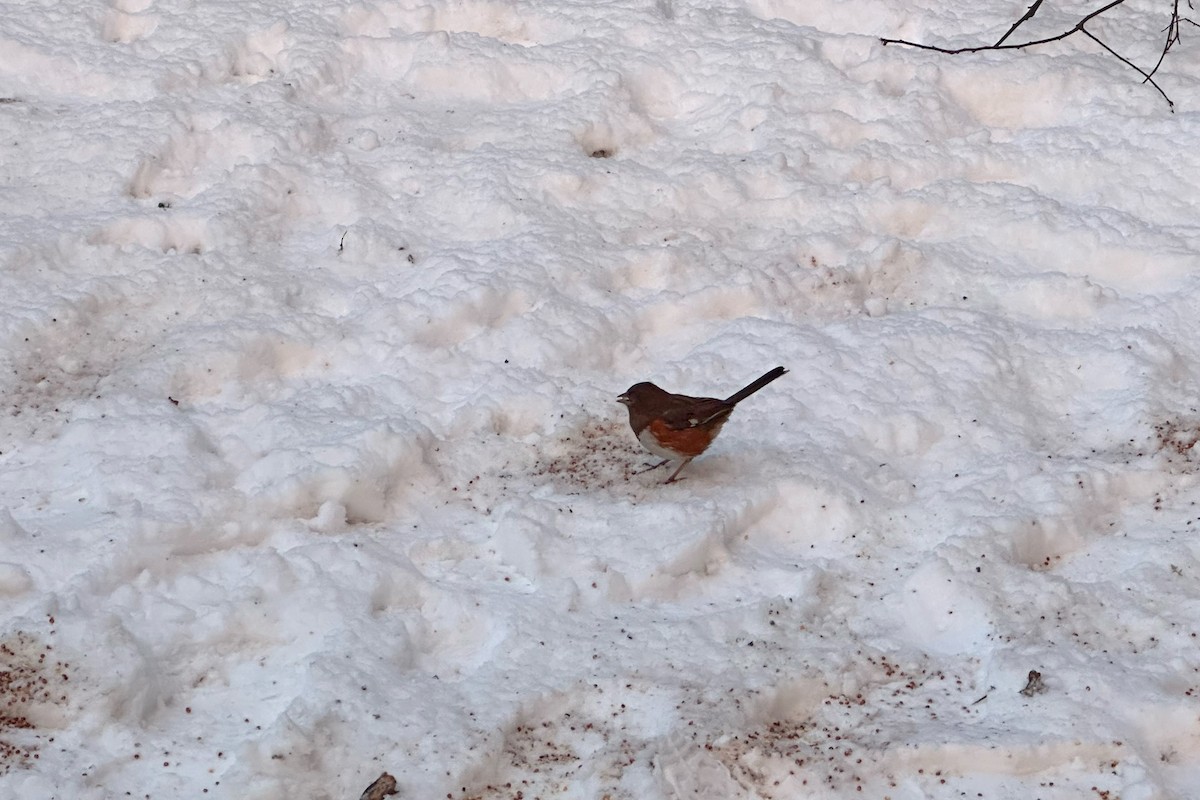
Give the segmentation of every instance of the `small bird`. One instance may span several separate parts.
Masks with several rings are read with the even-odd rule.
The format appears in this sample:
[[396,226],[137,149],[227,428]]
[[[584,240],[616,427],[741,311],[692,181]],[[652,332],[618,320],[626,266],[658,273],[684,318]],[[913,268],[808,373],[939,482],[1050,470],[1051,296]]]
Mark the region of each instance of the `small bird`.
[[628,408],[631,427],[643,447],[665,460],[647,469],[656,469],[672,461],[681,461],[680,465],[664,483],[671,483],[691,460],[704,452],[712,443],[737,404],[787,372],[785,368],[780,365],[726,399],[700,398],[670,393],[649,382],[636,383],[616,399]]

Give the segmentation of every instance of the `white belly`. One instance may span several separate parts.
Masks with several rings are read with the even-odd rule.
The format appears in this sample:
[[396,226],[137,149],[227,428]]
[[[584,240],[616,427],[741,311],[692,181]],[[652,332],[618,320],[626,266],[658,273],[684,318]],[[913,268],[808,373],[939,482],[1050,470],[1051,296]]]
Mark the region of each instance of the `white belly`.
[[680,456],[661,447],[656,441],[647,426],[638,436],[638,440],[646,450],[664,459],[676,461],[682,460]]

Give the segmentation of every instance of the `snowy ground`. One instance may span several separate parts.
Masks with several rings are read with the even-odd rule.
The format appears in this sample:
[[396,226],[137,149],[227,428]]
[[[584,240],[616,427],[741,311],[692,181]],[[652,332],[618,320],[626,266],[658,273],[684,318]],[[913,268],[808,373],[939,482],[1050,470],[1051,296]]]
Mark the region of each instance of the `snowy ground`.
[[[308,2],[297,0],[12,0],[0,3],[0,598],[0,796],[16,798],[354,798],[385,770],[408,798],[971,798],[1140,800],[1200,797],[1200,338],[1200,149],[1200,53],[1187,33],[1160,73],[1177,113],[1126,67],[1081,37],[1034,52],[952,57],[878,44],[879,35],[968,44],[995,40],[1029,3],[947,0],[624,0]],[[740,406],[715,446],[671,486],[649,472],[614,396],[640,379],[691,394],[726,395],[778,363],[792,372]],[[1138,62],[1153,64],[1168,3],[1139,0],[1096,27]],[[1030,33],[1071,26],[1084,4],[1047,8]],[[1020,693],[1036,669],[1045,691]]]

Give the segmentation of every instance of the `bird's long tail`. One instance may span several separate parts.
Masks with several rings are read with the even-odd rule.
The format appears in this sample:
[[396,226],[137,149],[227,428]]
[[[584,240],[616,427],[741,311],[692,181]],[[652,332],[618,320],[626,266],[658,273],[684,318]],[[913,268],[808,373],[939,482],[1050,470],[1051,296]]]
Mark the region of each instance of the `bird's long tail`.
[[730,405],[734,405],[750,396],[764,387],[771,382],[788,372],[783,366],[779,366],[765,374],[747,386],[730,396],[724,402]]

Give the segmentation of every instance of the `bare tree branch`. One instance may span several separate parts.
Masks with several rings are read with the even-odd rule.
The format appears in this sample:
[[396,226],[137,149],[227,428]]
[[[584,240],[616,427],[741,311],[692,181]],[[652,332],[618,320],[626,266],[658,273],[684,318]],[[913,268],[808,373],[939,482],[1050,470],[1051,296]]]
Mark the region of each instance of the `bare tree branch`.
[[[1197,23],[1189,19],[1181,17],[1179,13],[1179,0],[1173,0],[1173,13],[1165,29],[1166,39],[1158,60],[1153,68],[1149,71],[1149,75],[1153,76],[1162,64],[1169,50],[1181,41],[1180,32],[1181,23],[1186,22],[1196,27],[1200,27]],[[1188,0],[1188,8],[1193,9],[1192,2]]]
[[[1143,76],[1143,82],[1152,85],[1167,103],[1170,110],[1174,112],[1174,103],[1154,78],[1170,49],[1181,41],[1180,30],[1184,22],[1197,28],[1200,24],[1180,14],[1180,0],[1172,0],[1172,9],[1168,25],[1164,30],[1166,38],[1157,62],[1149,71],[1144,70],[1116,51],[1100,38],[1086,29],[1088,23],[1125,2],[1125,0],[1113,0],[1081,18],[1072,28],[1058,34],[1015,44],[1006,44],[1007,39],[1023,24],[1033,18],[1042,5],[1043,0],[1034,0],[1023,15],[993,44],[956,48],[950,48],[899,39],[881,38],[882,45],[894,44],[953,55],[995,50],[1019,50],[1064,40],[1078,33],[1090,39],[1111,55]],[[1186,0],[1189,11],[1194,9],[1191,0]]]
[[1166,101],[1173,114],[1174,103],[1161,87],[1153,79],[1150,74],[1146,72],[1118,53],[1101,40],[1086,30],[1080,29],[1083,34],[1094,41],[1104,49],[1118,59],[1145,77],[1144,82],[1150,83]]
[[1035,0],[1035,2],[1029,7],[1024,15],[1013,24],[995,44],[996,48],[1002,45],[1009,36],[1016,31],[1019,26],[1033,17],[1041,5],[1044,0]]

